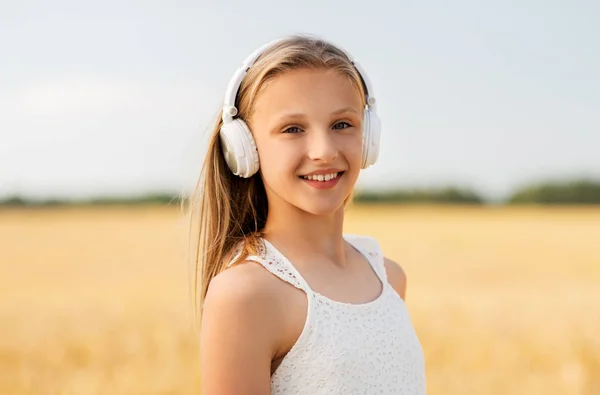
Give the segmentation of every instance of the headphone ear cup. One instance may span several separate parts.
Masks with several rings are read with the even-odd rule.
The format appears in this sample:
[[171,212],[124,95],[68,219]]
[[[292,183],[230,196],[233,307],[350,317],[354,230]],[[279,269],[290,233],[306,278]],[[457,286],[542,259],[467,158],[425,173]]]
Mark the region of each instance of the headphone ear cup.
[[244,178],[248,178],[255,174],[259,168],[259,161],[258,154],[255,142],[251,132],[246,123],[240,119],[236,119],[223,125],[220,130],[220,138],[223,154],[226,162],[231,171],[236,175]]
[[365,169],[377,162],[379,154],[381,131],[381,123],[380,119],[375,112],[374,112],[365,109],[363,123],[363,140],[362,169]]

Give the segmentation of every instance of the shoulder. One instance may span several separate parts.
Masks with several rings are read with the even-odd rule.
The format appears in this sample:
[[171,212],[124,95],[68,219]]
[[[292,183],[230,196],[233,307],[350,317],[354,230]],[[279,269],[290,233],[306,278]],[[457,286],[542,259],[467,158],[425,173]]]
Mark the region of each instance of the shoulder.
[[407,278],[406,274],[404,270],[399,264],[392,260],[384,256],[384,264],[388,279],[388,281],[403,300],[405,300],[406,296],[406,292]]
[[212,279],[204,301],[200,337],[200,347],[203,382],[203,393],[247,393],[243,391],[268,392],[271,361],[280,341],[279,335],[282,310],[278,301],[276,283],[267,271],[254,262],[244,262],[220,273]]
[[214,304],[218,305],[222,304],[231,305],[230,307],[235,308],[240,306],[245,308],[253,306],[258,309],[265,306],[258,301],[268,301],[274,292],[274,288],[268,274],[259,264],[252,261],[247,261],[240,264],[234,265],[228,268],[215,276],[210,283],[205,300],[205,308]]
[[250,328],[258,321],[263,319],[270,315],[276,315],[277,287],[270,274],[256,262],[248,261],[231,267],[215,276],[209,285],[204,303],[202,321],[217,317],[221,320],[235,321]]

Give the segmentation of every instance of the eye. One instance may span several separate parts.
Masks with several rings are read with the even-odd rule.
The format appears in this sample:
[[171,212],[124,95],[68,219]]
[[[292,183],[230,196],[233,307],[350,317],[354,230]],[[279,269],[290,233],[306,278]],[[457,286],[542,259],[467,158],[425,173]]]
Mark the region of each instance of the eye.
[[284,130],[283,133],[290,133],[295,134],[293,133],[298,133],[302,130],[299,127],[293,126]]
[[339,122],[335,124],[334,124],[333,128],[336,129],[343,129],[348,128],[353,126],[347,122],[341,121],[343,122]]

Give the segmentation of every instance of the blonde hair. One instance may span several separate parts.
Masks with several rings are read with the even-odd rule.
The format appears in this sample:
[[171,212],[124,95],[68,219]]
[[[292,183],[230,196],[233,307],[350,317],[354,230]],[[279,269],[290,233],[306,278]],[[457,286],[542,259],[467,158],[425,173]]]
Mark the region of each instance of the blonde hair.
[[[259,172],[248,178],[242,178],[233,174],[228,167],[223,156],[219,135],[222,122],[220,113],[209,138],[208,149],[196,187],[189,201],[191,258],[194,269],[192,273],[194,304],[194,311],[201,320],[203,303],[211,280],[231,263],[241,263],[250,255],[256,254],[260,245],[262,233],[267,219],[268,205],[265,189]],[[283,73],[302,68],[329,69],[346,76],[355,85],[364,104],[366,97],[366,88],[360,75],[344,52],[328,42],[311,36],[295,35],[277,43],[263,53],[249,70],[241,84],[236,100],[238,117],[246,121],[251,117],[254,104],[265,83]]]

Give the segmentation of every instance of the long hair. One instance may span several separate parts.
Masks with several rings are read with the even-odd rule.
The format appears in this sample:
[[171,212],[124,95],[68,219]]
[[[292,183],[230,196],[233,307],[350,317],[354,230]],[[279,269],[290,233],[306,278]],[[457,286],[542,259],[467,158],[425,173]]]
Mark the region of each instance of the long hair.
[[[248,178],[241,178],[232,173],[225,162],[219,136],[222,121],[220,113],[209,138],[208,149],[196,187],[189,201],[190,227],[190,250],[193,270],[192,274],[194,305],[194,311],[201,321],[203,304],[211,280],[231,263],[235,264],[242,262],[250,255],[256,254],[261,244],[261,237],[267,219],[268,207],[267,195],[259,172]],[[248,122],[258,95],[265,83],[283,73],[302,68],[331,69],[347,77],[356,88],[365,103],[365,87],[360,75],[344,52],[328,42],[310,36],[296,35],[278,43],[262,54],[248,72],[241,84],[236,100],[238,117]]]

